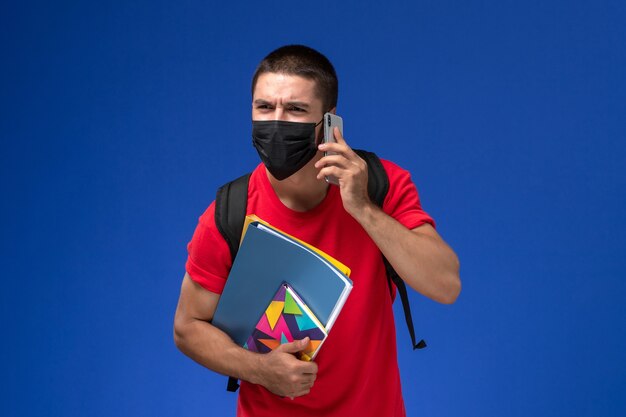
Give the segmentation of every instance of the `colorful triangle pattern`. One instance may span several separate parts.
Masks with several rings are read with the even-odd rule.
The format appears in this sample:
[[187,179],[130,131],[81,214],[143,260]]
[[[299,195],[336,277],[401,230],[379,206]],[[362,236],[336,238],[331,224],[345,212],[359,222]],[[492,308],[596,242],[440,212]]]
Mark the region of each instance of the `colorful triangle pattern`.
[[279,346],[281,344],[280,341],[273,339],[259,339],[259,342],[263,343],[266,346],[270,348],[270,350],[272,350]]
[[316,354],[326,336],[326,330],[320,325],[316,325],[317,320],[309,315],[310,311],[307,307],[299,305],[298,296],[291,287],[286,284],[281,284],[244,346],[248,350],[261,353],[266,353],[283,344],[309,337],[311,341],[298,357],[303,360],[310,361]]
[[284,312],[287,314],[302,315],[302,312],[293,298],[290,293],[286,293],[285,297],[285,301]]
[[265,311],[270,328],[274,329],[275,326],[283,311],[283,308],[285,303],[280,301],[272,301]]
[[298,324],[298,329],[303,330],[313,329],[317,327],[316,325],[308,315],[298,315],[295,317]]

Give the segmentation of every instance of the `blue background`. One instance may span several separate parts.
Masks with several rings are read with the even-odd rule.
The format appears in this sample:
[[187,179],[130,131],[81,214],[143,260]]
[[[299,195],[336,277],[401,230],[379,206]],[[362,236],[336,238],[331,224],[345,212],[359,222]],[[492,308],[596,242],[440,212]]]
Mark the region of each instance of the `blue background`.
[[430,348],[413,353],[400,315],[398,322],[399,357],[407,410],[409,416],[626,416],[625,195],[626,2],[620,1],[520,1],[262,2],[136,1],[4,2],[0,10],[1,64],[0,153],[2,371],[1,416],[232,416],[237,396],[224,392],[225,378],[203,369],[177,351],[172,340],[172,322],[190,238],[199,215],[211,201],[218,186],[255,166],[258,160],[250,141],[250,78],[258,61],[271,50],[286,43],[305,43],[325,53],[335,65],[340,78],[339,113],[344,117],[346,137],[352,146],[373,150],[411,170],[426,210],[437,219],[439,231],[461,257],[463,292],[455,306],[441,306],[413,292],[411,296],[419,336],[427,338]]

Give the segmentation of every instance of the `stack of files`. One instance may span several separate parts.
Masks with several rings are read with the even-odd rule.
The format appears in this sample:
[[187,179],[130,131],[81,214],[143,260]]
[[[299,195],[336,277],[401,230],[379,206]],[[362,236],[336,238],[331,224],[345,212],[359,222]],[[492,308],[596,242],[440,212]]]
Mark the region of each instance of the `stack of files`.
[[352,288],[352,282],[349,278],[350,269],[335,259],[314,247],[277,229],[252,214],[246,217],[242,241],[214,315],[212,324],[224,331],[239,345],[259,351],[246,345],[283,284],[287,284],[297,295],[306,310],[310,312],[314,320],[318,320],[327,334],[330,331]]

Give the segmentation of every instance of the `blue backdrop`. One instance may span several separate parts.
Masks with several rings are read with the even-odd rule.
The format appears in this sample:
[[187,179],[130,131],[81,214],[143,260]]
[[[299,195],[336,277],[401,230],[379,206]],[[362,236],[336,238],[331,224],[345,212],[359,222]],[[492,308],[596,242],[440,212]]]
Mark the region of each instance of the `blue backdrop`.
[[437,219],[439,231],[461,257],[463,291],[455,306],[443,306],[411,293],[418,334],[429,341],[429,349],[413,353],[400,315],[398,322],[399,357],[407,410],[410,416],[626,416],[626,310],[625,306],[626,158],[626,4],[622,1],[431,1],[261,2],[140,1],[98,1],[12,2],[0,6],[1,63],[0,95],[1,261],[2,384],[0,414],[4,416],[232,416],[236,397],[224,391],[225,379],[197,365],[177,351],[172,341],[172,323],[189,241],[197,220],[221,184],[250,169],[259,162],[250,141],[250,78],[258,61],[271,50],[286,43],[305,43],[322,51],[335,63],[340,79],[339,113],[344,117],[346,137],[352,146],[370,149],[412,171],[425,208]]

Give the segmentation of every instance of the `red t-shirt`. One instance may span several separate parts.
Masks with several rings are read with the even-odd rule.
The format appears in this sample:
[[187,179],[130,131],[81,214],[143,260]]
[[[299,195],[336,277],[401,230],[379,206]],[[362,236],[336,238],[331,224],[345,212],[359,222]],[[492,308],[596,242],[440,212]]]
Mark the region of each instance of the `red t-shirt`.
[[[256,215],[278,228],[317,247],[351,268],[354,288],[315,361],[318,365],[318,375],[310,394],[292,400],[274,395],[261,386],[242,381],[237,410],[237,416],[316,416],[405,416],[397,361],[396,338],[391,299],[380,251],[362,227],[344,210],[338,186],[330,186],[324,200],[315,208],[306,212],[297,212],[283,205],[270,184],[264,166],[260,163],[250,178],[247,213]],[[231,266],[231,258],[228,246],[216,228],[213,202],[201,217],[188,249],[187,271],[193,280],[209,291],[221,294]],[[408,172],[388,161],[381,160],[389,177],[390,187],[382,209],[406,227],[412,229],[426,223],[434,224],[432,218],[422,210],[417,191]]]

